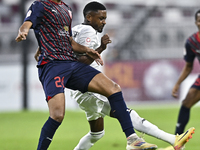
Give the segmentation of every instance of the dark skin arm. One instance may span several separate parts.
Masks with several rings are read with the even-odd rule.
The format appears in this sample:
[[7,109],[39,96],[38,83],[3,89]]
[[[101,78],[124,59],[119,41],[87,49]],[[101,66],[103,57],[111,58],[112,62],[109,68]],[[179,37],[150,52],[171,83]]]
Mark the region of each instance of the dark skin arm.
[[[101,41],[101,45],[94,51],[96,51],[100,54],[107,48],[107,44],[111,43],[111,41],[108,35],[109,34],[104,34],[106,35],[102,36]],[[79,61],[89,65],[90,64],[95,60],[87,55],[81,55],[78,59]]]
[[[87,64],[89,63],[86,63],[88,58],[89,60],[90,58],[89,62],[92,61],[92,63],[95,59],[98,65],[99,64],[103,65],[103,62],[100,55],[99,55],[98,51],[92,52],[95,50],[90,49],[93,51],[89,52],[89,53],[87,52],[85,53],[89,55],[85,55],[85,56],[81,58],[85,58],[80,62],[82,62]],[[39,46],[38,49],[37,49],[35,54],[34,57],[37,62],[38,62],[39,57],[41,52]],[[85,46],[82,47],[82,45],[78,44],[83,48],[85,48]],[[76,43],[75,40],[74,43]]]
[[84,53],[97,62],[97,64],[103,65],[103,61],[99,53],[96,51],[85,46],[79,44],[74,41],[72,37],[70,37],[71,44],[74,51],[80,53]]
[[[111,40],[110,40],[108,35],[107,34],[105,35],[101,38],[101,43],[100,47],[98,47],[95,51],[99,53],[100,54],[107,48],[107,44],[111,43]],[[87,55],[82,55],[77,59],[81,62],[87,64],[91,64],[94,60],[93,58]],[[38,61],[38,58],[40,54],[40,49],[38,48],[34,56],[35,60]],[[75,44],[78,44],[78,46],[80,45],[82,48],[82,45],[79,44],[75,42],[76,41],[73,41],[75,45],[73,48],[77,45]],[[83,46],[83,48],[85,48],[85,46]],[[99,64],[98,61],[97,64]]]
[[178,96],[178,92],[180,85],[187,77],[191,72],[193,69],[193,61],[192,63],[190,62],[186,62],[184,67],[176,83],[173,88],[172,92],[172,96],[175,98],[179,97]]

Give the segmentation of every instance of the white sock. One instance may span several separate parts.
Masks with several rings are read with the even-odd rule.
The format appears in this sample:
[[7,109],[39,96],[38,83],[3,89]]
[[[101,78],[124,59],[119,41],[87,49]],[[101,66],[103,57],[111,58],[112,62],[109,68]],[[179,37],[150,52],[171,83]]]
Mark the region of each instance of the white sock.
[[96,142],[103,137],[105,132],[103,131],[105,130],[98,132],[91,132],[87,133],[84,137],[81,138],[78,144],[74,149],[75,150],[89,150],[94,144]]
[[139,131],[147,134],[162,140],[167,142],[171,144],[172,145],[174,144],[175,140],[175,135],[167,133],[162,130],[161,130],[155,125],[151,123],[143,118],[142,118],[133,110],[131,110],[130,115],[134,128]]

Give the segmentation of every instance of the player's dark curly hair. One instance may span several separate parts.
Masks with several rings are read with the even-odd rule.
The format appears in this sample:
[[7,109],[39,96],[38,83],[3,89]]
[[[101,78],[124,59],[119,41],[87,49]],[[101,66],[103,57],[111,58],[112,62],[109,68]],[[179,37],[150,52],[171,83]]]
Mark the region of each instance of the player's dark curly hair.
[[198,10],[195,14],[195,21],[197,21],[198,14],[200,14],[200,10]]
[[99,10],[106,10],[106,7],[102,4],[98,2],[94,1],[89,3],[84,7],[83,12],[84,18],[86,16],[89,11],[93,11],[97,12]]

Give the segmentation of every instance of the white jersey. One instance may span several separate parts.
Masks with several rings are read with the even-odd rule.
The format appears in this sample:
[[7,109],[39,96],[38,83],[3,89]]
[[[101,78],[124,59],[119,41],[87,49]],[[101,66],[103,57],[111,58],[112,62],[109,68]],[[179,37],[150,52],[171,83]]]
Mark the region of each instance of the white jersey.
[[[110,111],[110,106],[107,98],[101,95],[96,93],[88,92],[84,93],[84,94],[79,91],[71,91],[71,97],[76,100],[82,110],[83,109],[86,113],[86,114],[88,121],[97,119],[100,117],[104,117],[105,115],[109,115]],[[74,41],[75,41],[80,44],[95,50],[96,49],[100,46],[100,42],[98,37],[97,35],[97,31],[92,27],[90,25],[86,25],[80,24],[81,25],[76,25],[76,26],[72,28],[72,33]],[[101,67],[102,66],[98,65],[95,61],[90,65],[96,69],[101,71]]]
[[[98,36],[97,37],[97,32],[92,26],[88,25],[79,24],[81,25],[77,25],[72,28],[72,36],[74,40],[75,41],[81,45],[83,45],[90,48],[95,50],[96,49],[100,46],[100,42]],[[101,66],[99,65],[94,61],[91,65],[93,67],[99,70],[100,72],[101,70]]]

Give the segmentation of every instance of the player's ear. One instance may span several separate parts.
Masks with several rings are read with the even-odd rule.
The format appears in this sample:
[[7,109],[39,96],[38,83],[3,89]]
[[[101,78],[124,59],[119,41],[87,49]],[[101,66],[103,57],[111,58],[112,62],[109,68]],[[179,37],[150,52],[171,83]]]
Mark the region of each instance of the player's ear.
[[92,15],[91,14],[87,14],[86,16],[86,20],[89,22],[91,22],[92,18]]

